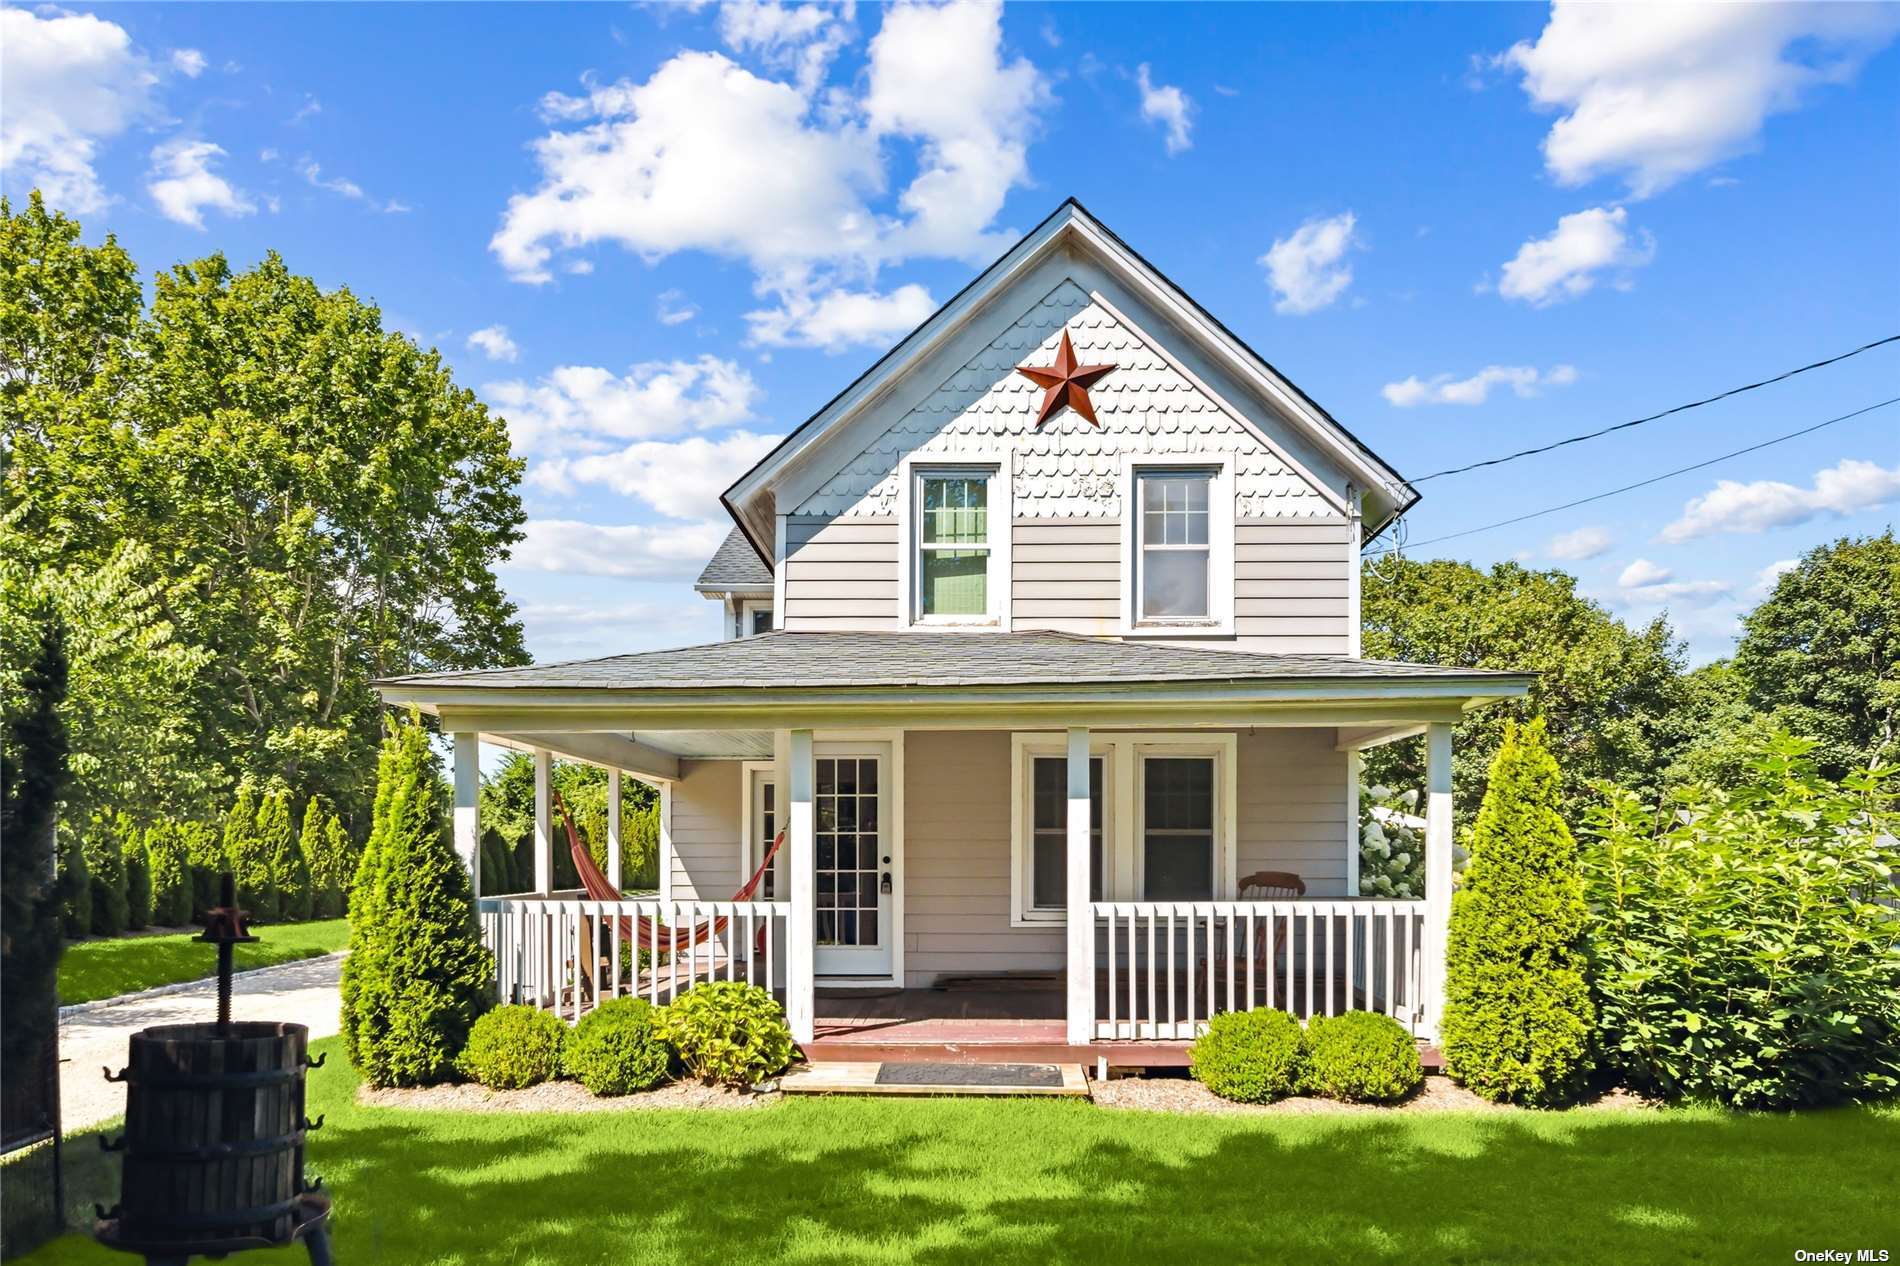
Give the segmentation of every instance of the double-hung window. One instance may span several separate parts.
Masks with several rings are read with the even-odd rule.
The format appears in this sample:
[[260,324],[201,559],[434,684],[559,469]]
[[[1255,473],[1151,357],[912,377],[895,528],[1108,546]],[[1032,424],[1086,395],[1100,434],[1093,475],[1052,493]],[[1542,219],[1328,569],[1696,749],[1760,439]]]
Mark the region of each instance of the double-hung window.
[[990,512],[990,471],[919,471],[914,494],[916,510],[915,611],[920,621],[971,622],[993,617],[995,598],[991,585],[992,527]]
[[1215,474],[1210,471],[1148,471],[1138,475],[1140,515],[1137,567],[1140,618],[1144,621],[1208,620],[1212,617],[1211,594],[1210,491]]
[[1216,762],[1212,756],[1146,757],[1143,762],[1141,858],[1144,900],[1208,900],[1214,896],[1215,864]]
[[[1031,758],[1032,806],[1032,847],[1029,910],[1050,913],[1066,910],[1068,785],[1066,756],[1035,756]],[[1091,851],[1090,900],[1103,899],[1104,863],[1104,758],[1097,756],[1090,759]]]

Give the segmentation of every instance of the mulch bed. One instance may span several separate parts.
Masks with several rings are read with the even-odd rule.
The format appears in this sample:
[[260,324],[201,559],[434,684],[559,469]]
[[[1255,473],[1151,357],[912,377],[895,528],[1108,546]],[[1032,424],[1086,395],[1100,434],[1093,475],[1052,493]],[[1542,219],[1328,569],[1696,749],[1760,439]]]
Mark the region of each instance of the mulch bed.
[[[1396,1105],[1349,1104],[1327,1099],[1296,1096],[1261,1105],[1236,1103],[1218,1097],[1200,1083],[1189,1078],[1139,1077],[1116,1078],[1106,1082],[1090,1082],[1094,1103],[1112,1109],[1197,1114],[1238,1115],[1286,1115],[1424,1113],[1448,1111],[1516,1112],[1524,1109],[1489,1102],[1442,1076],[1428,1076],[1418,1093]],[[1613,1091],[1580,1105],[1586,1109],[1639,1109],[1657,1106],[1625,1091]]]
[[765,1106],[784,1098],[775,1090],[765,1093],[746,1092],[689,1081],[667,1083],[653,1089],[619,1097],[596,1097],[576,1082],[556,1081],[518,1090],[490,1090],[476,1083],[450,1084],[414,1089],[374,1089],[361,1085],[355,1098],[360,1105],[373,1107],[470,1112],[560,1113],[684,1108],[722,1110],[747,1109]]

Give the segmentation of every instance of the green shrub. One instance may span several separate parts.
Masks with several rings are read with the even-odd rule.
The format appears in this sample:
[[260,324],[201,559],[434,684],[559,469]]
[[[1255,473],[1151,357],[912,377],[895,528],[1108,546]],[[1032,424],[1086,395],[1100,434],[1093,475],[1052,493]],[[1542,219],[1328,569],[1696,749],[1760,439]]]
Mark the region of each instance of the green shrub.
[[332,812],[327,815],[324,825],[324,851],[330,865],[334,865],[339,881],[339,910],[344,913],[348,912],[352,890],[360,861],[360,852],[349,835],[339,814]]
[[257,829],[263,851],[269,858],[270,883],[277,905],[277,918],[286,921],[303,921],[311,918],[312,900],[309,866],[293,826],[288,789],[279,789],[265,796],[259,808]]
[[146,831],[143,839],[152,893],[152,921],[159,926],[183,926],[191,917],[191,885],[184,844],[178,825],[168,820],[161,820]]
[[469,1031],[467,1042],[455,1065],[463,1074],[491,1089],[519,1089],[549,1081],[560,1075],[564,1044],[569,1035],[565,1023],[554,1015],[531,1006],[511,1005],[494,1008],[477,1019]]
[[643,999],[622,996],[602,1003],[582,1018],[568,1037],[563,1057],[564,1071],[597,1096],[621,1096],[657,1085],[667,1077],[671,1055],[658,1027],[659,1013]]
[[101,812],[94,816],[83,831],[86,868],[90,878],[91,912],[89,930],[95,936],[118,936],[126,930],[128,913],[127,880],[124,863],[123,835],[130,829],[129,819],[118,823]]
[[1817,775],[1811,756],[1818,744],[1779,732],[1754,743],[1743,784],[1728,793],[1702,785],[1680,789],[1659,814],[1633,793],[1612,786],[1587,821],[1586,877],[1592,920],[1590,941],[1600,1050],[1607,1066],[1629,1086],[1667,1098],[1711,1099],[1742,1108],[1774,1108],[1891,1094],[1900,1084],[1900,861],[1881,837],[1900,834],[1894,770],[1855,773],[1835,783]]
[[153,914],[153,887],[144,831],[133,829],[126,832],[123,841],[122,863],[126,874],[127,908],[127,929],[142,930],[151,923]]
[[1462,886],[1453,894],[1446,967],[1446,995],[1439,1042],[1452,1076],[1486,1099],[1548,1105],[1563,1102],[1580,1091],[1589,1073],[1593,1010],[1585,975],[1585,909],[1577,846],[1558,813],[1561,791],[1559,770],[1545,744],[1542,720],[1526,725],[1510,724],[1489,772],[1487,789],[1472,833],[1471,855]]
[[[271,872],[271,853],[258,829],[259,805],[255,785],[248,778],[240,783],[235,800],[225,818],[222,841],[224,861],[234,875],[238,906],[256,920],[266,923],[279,919],[279,906]],[[204,910],[218,905],[218,878],[214,870]]]
[[1367,1011],[1350,1011],[1334,1017],[1315,1017],[1307,1025],[1307,1066],[1304,1085],[1315,1094],[1351,1102],[1393,1102],[1409,1096],[1422,1084],[1423,1072],[1415,1039],[1391,1016]]
[[692,1075],[710,1084],[750,1085],[776,1074],[788,1066],[794,1051],[791,1034],[777,1000],[762,987],[735,981],[702,983],[679,996],[661,1012],[661,1028],[665,1038]]
[[299,846],[308,868],[311,917],[319,919],[335,918],[342,913],[344,878],[342,872],[343,858],[330,856],[324,828],[326,816],[320,798],[313,796],[307,801],[299,834]]
[[483,895],[500,895],[520,891],[513,874],[512,851],[496,831],[487,828],[481,836],[481,887]]
[[203,923],[205,912],[218,904],[221,873],[230,865],[223,849],[223,836],[220,828],[209,822],[192,821],[177,824],[177,830],[186,858],[190,887],[188,920]]
[[352,889],[349,952],[341,969],[342,1033],[349,1058],[368,1083],[377,1087],[425,1085],[449,1075],[476,1019],[493,1005],[494,965],[491,953],[481,944],[468,873],[452,849],[447,828],[446,787],[426,732],[414,716],[407,722],[393,723],[380,755],[371,832]]
[[57,831],[57,859],[55,889],[58,903],[62,934],[70,940],[89,935],[92,919],[92,899],[83,843],[79,832],[62,828]]
[[1296,1092],[1302,1084],[1305,1064],[1304,1036],[1298,1021],[1288,1013],[1270,1008],[1216,1014],[1189,1051],[1192,1074],[1218,1096],[1240,1102],[1265,1103]]

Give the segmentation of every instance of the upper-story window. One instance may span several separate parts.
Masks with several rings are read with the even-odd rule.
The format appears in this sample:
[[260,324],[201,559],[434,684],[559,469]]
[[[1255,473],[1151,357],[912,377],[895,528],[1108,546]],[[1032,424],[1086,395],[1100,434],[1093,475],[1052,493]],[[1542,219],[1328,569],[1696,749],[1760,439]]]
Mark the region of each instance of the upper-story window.
[[772,602],[768,599],[742,599],[737,602],[734,617],[735,636],[742,638],[770,632],[774,626]]
[[915,616],[921,622],[981,622],[994,618],[1001,597],[992,582],[993,526],[990,508],[993,472],[978,470],[917,471],[913,503],[916,507]]
[[1127,481],[1125,626],[1130,634],[1200,636],[1231,633],[1233,620],[1233,551],[1234,525],[1231,484],[1224,464],[1131,465]]

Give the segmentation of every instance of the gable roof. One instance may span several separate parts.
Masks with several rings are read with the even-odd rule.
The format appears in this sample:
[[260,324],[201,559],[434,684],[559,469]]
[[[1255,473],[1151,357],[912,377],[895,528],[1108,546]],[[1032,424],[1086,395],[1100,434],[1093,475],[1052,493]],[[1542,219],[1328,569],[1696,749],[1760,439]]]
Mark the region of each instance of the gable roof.
[[432,689],[639,690],[797,689],[1111,685],[1147,682],[1332,682],[1367,686],[1400,682],[1460,687],[1475,695],[1518,695],[1533,682],[1530,674],[1307,654],[1275,654],[1096,639],[1058,632],[776,632],[695,646],[528,667],[432,673],[387,679],[376,684],[388,696]]
[[762,557],[771,559],[771,516],[778,508],[763,503],[775,480],[798,455],[869,407],[912,363],[947,340],[997,289],[1069,240],[1084,244],[1092,256],[1181,315],[1181,323],[1213,358],[1276,403],[1284,417],[1358,480],[1366,501],[1365,540],[1369,541],[1421,498],[1419,493],[1347,428],[1071,197],[857,378],[788,435],[721,495],[721,501]]
[[702,592],[732,592],[771,591],[775,585],[772,571],[739,528],[734,527],[729,532],[696,581],[694,588]]

